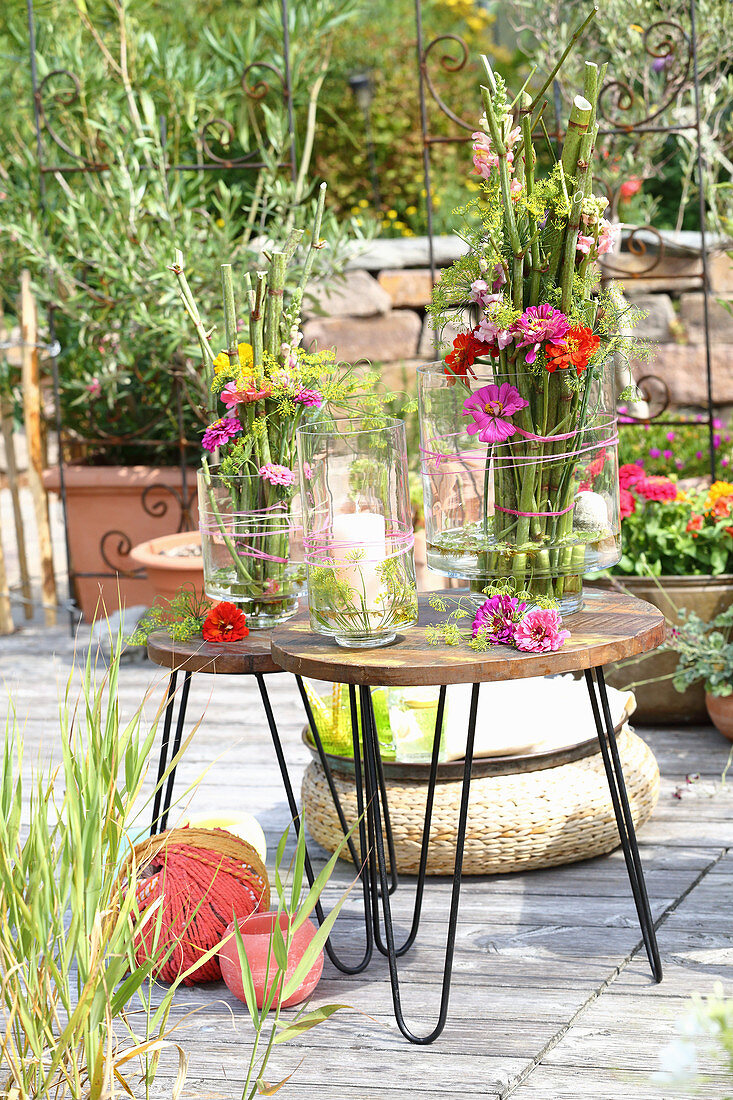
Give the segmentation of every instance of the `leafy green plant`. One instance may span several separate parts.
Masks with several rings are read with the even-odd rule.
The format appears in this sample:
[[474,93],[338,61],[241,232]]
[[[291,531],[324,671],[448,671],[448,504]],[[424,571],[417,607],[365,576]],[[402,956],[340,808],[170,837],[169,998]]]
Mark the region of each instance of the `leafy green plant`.
[[[710,472],[709,441],[708,427],[702,414],[697,414],[693,417],[668,414],[661,415],[648,424],[632,424],[626,413],[626,407],[620,406],[619,411],[619,463],[624,464],[635,464],[643,467],[646,473],[652,475],[667,475],[671,472],[680,478],[707,477]],[[718,467],[721,471],[728,471],[733,465],[733,423],[726,424],[719,418],[715,418],[713,443]],[[673,425],[669,422],[684,419],[686,423]]]
[[[160,1052],[169,1042],[168,1018],[177,982],[170,987],[155,1010],[151,1003],[151,963],[138,968],[134,959],[135,885],[139,871],[133,864],[124,893],[120,894],[118,872],[141,808],[141,789],[157,727],[157,716],[149,730],[142,727],[142,706],[124,726],[120,718],[118,686],[120,637],[101,682],[91,649],[81,672],[80,698],[73,698],[71,676],[60,708],[61,786],[58,771],[34,771],[27,793],[23,777],[23,744],[12,712],[6,724],[0,794],[0,997],[5,1019],[0,1044],[0,1084],[3,1094],[20,1100],[95,1099],[110,1095],[113,1079],[127,1089],[128,1074],[139,1059],[147,1093],[154,1078]],[[144,1029],[139,1035],[129,1005],[139,1000]],[[180,1081],[184,1076],[185,1057],[179,1047]]]
[[673,681],[674,688],[681,693],[696,683],[703,682],[705,691],[716,696],[727,696],[733,693],[733,606],[707,622],[691,610],[681,608],[678,612],[680,624],[672,630],[670,639],[665,646],[667,650],[677,653],[679,658]]

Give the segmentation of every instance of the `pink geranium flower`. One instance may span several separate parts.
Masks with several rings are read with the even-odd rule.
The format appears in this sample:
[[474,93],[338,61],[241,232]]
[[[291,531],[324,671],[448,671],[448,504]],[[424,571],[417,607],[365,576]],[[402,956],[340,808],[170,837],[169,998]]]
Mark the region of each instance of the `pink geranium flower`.
[[525,360],[529,365],[535,361],[537,351],[542,343],[556,344],[566,336],[570,329],[570,324],[566,315],[546,303],[537,306],[529,306],[511,327],[518,346],[530,348],[525,354]]
[[261,477],[274,485],[279,485],[287,487],[292,486],[296,480],[296,476],[291,469],[283,465],[268,463],[259,468],[259,473]]
[[521,397],[518,390],[508,382],[500,385],[490,384],[479,389],[464,402],[462,415],[472,418],[473,423],[467,426],[468,433],[472,435],[478,434],[479,441],[488,444],[503,442],[516,432],[516,428],[507,418],[528,405],[528,401]]
[[570,636],[570,632],[562,627],[562,619],[557,609],[535,609],[528,612],[516,627],[514,644],[519,651],[538,653],[549,652],[559,650]]

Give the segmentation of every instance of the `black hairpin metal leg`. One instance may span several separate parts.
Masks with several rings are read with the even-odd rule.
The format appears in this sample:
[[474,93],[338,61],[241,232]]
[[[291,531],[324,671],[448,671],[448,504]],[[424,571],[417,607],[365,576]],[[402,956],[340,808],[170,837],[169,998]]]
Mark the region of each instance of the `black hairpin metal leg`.
[[[446,689],[443,685],[439,691],[430,768],[426,799],[426,807],[412,921],[408,936],[401,946],[395,948],[395,954],[399,957],[407,953],[413,945],[419,929],[427,868],[430,834],[446,696]],[[380,890],[376,865],[374,860],[370,866],[375,944],[383,955],[388,955],[388,946],[383,942],[380,925],[378,897]],[[370,692],[369,699],[365,706],[373,733],[374,743],[378,746],[375,717]],[[379,784],[380,806],[384,811],[387,799],[381,766],[381,754],[377,753],[383,780]],[[391,868],[395,867],[396,861],[393,844],[389,844],[391,832],[387,830],[385,820],[385,832],[388,842],[388,850]],[[367,789],[367,805],[371,806],[376,793],[372,788],[366,775]],[[370,830],[370,850],[374,852],[374,825]]]
[[[347,842],[354,864],[362,880],[365,921],[365,947],[363,956],[357,964],[346,964],[339,958],[328,938],[324,948],[335,967],[345,974],[358,974],[367,967],[373,952],[372,928],[369,918],[369,886],[366,873],[350,836]],[[263,674],[257,672],[256,677],[291,814],[298,836],[302,827],[300,814],[292,786],[280,737]],[[306,708],[307,717],[316,742],[342,828],[345,836],[349,831],[327,761],[323,752],[318,731],[299,676],[298,683]],[[360,782],[357,786],[361,852],[367,852],[367,842]],[[307,878],[311,887],[315,879],[309,855],[306,847],[304,864]],[[319,900],[314,909],[320,925],[325,918],[322,906]],[[358,738],[355,747],[355,760],[358,760]]]
[[[410,1042],[426,1045],[432,1043],[443,1031],[447,1017],[460,895],[461,880],[477,714],[480,684],[474,684],[472,690],[461,801],[459,815],[455,860],[439,1017],[434,1029],[425,1036],[417,1036],[407,1027],[402,1012],[397,965],[397,952],[395,948],[390,899],[387,887],[387,877],[379,798],[374,796],[371,813],[374,852],[370,852],[370,861],[378,873],[382,889],[382,906],[395,1017],[400,1031]],[[364,760],[369,788],[376,793],[378,788],[377,759],[379,748],[368,699],[369,689],[361,688],[362,715],[369,716],[363,723]]]
[[[662,969],[653,917],[649,902],[635,830],[624,779],[622,766],[608,700],[603,670],[598,668],[592,671],[586,670],[585,677],[609,786],[614,811],[638,917],[652,973],[657,983],[662,980]],[[596,695],[596,685],[600,702],[600,709]],[[592,677],[595,670],[595,685]]]
[[[151,836],[165,830],[173,794],[176,766],[170,771],[165,786],[165,798],[163,778],[169,765],[170,734],[176,699],[176,688],[178,671],[174,669],[170,675],[165,707],[165,712],[162,737],[152,815]],[[180,749],[189,693],[191,673],[186,671],[180,700],[175,734],[170,760],[175,758]]]

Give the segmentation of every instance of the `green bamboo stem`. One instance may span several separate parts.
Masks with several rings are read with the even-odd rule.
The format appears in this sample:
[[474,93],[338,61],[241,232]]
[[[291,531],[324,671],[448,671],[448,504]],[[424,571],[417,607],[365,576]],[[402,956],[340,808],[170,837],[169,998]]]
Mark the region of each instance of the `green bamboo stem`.
[[291,312],[297,320],[300,316],[303,297],[314,264],[316,251],[321,247],[320,240],[320,234],[325,203],[327,184],[322,182],[319,188],[316,210],[309,248],[306,255],[299,285],[294,293],[291,305]]
[[274,251],[271,257],[269,277],[265,304],[264,325],[264,349],[275,358],[279,355],[282,342],[280,327],[283,310],[283,299],[286,271],[286,257],[283,251]]
[[577,245],[587,177],[590,171],[590,163],[591,153],[598,130],[597,122],[592,129],[584,134],[580,144],[576,170],[576,190],[573,196],[570,216],[565,236],[563,260],[560,284],[561,288],[561,310],[568,315],[572,305],[572,291],[575,268]]
[[[524,92],[521,98],[520,123],[522,132],[524,152],[524,179],[527,200],[530,204],[534,191],[534,174],[535,156],[532,140],[531,105],[531,98],[528,93]],[[530,274],[527,306],[538,305],[539,295],[541,262],[539,245],[537,221],[535,215],[528,213],[528,226],[530,241],[529,251],[530,261]]]
[[583,32],[593,19],[599,10],[597,6],[594,5],[590,13],[578,26],[573,33],[565,49],[546,78],[543,84],[537,93],[532,103],[532,111],[534,112],[541,103],[542,98],[549,87]]
[[480,87],[493,147],[499,161],[499,174],[505,225],[515,259],[522,258],[523,252],[511,198],[510,182],[507,158],[507,149],[501,131],[501,127],[494,114],[490,90],[484,86]]
[[232,264],[221,264],[221,271],[223,302],[225,333],[225,337],[230,366],[239,366],[237,323],[232,271]]
[[[573,178],[574,185],[578,165],[578,159],[580,152],[581,140],[587,132],[593,108],[592,104],[582,96],[576,96],[571,110],[569,123],[564,143],[560,162],[563,179]],[[558,237],[550,259],[549,274],[551,281],[556,284],[558,280],[559,269],[563,253],[564,237],[562,232]],[[574,186],[573,195],[578,187]]]
[[253,357],[253,372],[257,381],[261,380],[263,367],[263,305],[266,288],[267,274],[263,271],[257,271],[256,276],[256,283],[250,313],[250,339]]
[[174,263],[170,269],[175,275],[178,283],[179,293],[183,306],[194,326],[202,354],[207,409],[213,416],[216,412],[216,398],[211,391],[211,387],[213,380],[213,362],[215,357],[212,350],[208,334],[205,329],[184,271],[184,259],[182,250],[176,249],[174,255]]

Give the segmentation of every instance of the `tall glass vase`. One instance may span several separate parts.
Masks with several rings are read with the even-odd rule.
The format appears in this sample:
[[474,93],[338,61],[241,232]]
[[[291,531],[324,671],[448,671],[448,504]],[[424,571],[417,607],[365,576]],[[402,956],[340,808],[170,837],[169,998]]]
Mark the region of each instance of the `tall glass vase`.
[[311,628],[316,632],[333,638],[339,644],[356,649],[384,645],[394,640],[399,629],[417,621],[417,602],[413,549],[414,542],[408,480],[404,424],[397,419],[380,417],[377,425],[369,419],[332,420],[298,429],[297,436]]
[[205,593],[211,600],[234,602],[246,615],[249,629],[267,629],[285,621],[296,613],[305,584],[305,567],[302,557],[302,526],[296,503],[278,497],[277,487],[268,485],[260,475],[222,475],[216,466],[207,471],[199,470],[198,477],[199,525],[201,530]]
[[449,374],[441,361],[418,368],[418,391],[428,567],[446,576],[465,578],[477,593],[497,580],[534,595],[555,597],[566,616],[581,607],[583,575],[614,566],[620,558],[620,537],[617,424],[612,383],[596,380],[581,386],[562,371],[542,375],[477,363],[464,382]]

